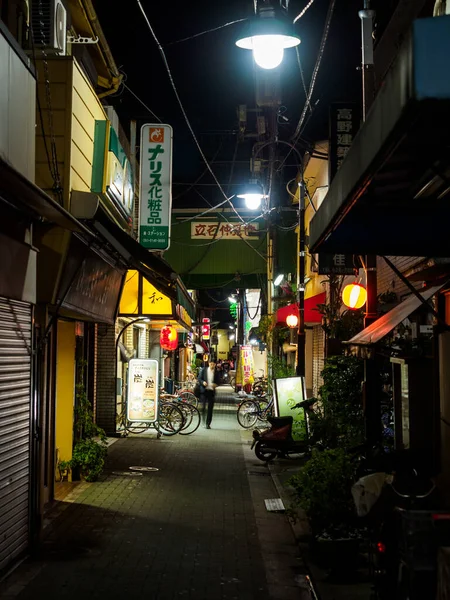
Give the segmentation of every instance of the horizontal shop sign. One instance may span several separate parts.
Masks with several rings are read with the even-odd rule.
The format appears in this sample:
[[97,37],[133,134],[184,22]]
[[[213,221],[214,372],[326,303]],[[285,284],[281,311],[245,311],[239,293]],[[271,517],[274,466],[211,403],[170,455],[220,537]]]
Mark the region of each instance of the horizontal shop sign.
[[259,224],[254,222],[253,223],[225,222],[191,222],[191,239],[250,239],[257,236],[259,229]]

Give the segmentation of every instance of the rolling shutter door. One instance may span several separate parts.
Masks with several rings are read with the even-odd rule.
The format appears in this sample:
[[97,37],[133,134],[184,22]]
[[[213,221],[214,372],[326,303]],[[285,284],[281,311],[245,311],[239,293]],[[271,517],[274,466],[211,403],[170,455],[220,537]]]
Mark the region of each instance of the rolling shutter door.
[[31,330],[31,305],[21,302],[0,297],[0,571],[6,567],[27,548],[29,539],[30,433],[32,328]]
[[324,331],[321,325],[313,326],[313,393],[314,397],[318,397],[318,391],[323,382],[321,375],[321,373],[324,367]]

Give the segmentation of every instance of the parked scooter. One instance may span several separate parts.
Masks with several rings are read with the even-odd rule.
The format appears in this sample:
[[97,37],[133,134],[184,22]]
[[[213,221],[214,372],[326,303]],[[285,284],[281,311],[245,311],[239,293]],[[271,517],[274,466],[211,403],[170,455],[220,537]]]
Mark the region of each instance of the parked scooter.
[[278,456],[285,457],[292,455],[306,454],[309,450],[309,446],[307,442],[301,441],[295,441],[292,436],[292,432],[293,416],[284,416],[282,417],[268,417],[271,428],[261,432],[257,429],[253,431],[253,442],[251,448],[254,448],[257,458],[265,462],[269,462]]

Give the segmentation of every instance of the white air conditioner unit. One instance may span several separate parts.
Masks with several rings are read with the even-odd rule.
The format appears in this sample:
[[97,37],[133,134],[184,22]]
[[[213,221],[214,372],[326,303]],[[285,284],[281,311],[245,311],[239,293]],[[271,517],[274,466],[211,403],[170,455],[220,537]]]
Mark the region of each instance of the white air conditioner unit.
[[34,43],[34,47],[44,49],[48,54],[66,55],[67,31],[67,12],[61,0],[33,0],[31,12],[31,24]]

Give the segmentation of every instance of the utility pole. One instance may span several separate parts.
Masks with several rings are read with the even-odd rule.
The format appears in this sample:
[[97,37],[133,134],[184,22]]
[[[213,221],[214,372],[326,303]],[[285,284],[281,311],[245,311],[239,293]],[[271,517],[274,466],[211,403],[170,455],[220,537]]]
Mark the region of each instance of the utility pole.
[[[370,0],[364,0],[364,9],[359,11],[359,16],[361,20],[362,46],[362,93],[363,91],[362,106],[363,120],[366,120],[368,112],[373,101],[374,91],[374,64],[373,41],[372,35],[373,31],[373,20],[376,12],[370,9]],[[367,255],[365,267],[366,275],[367,294],[366,311],[364,324],[365,328],[377,319],[377,275],[376,268],[377,264],[376,255]]]
[[305,285],[305,185],[303,179],[303,167],[299,184],[299,233],[298,237],[299,241],[298,255],[299,265],[298,271],[299,275],[298,280],[298,307],[299,311],[297,347],[297,355],[296,376],[305,377],[305,363],[306,359],[305,352],[306,348],[305,329],[304,307]]
[[[379,441],[381,434],[381,413],[379,389],[380,388],[378,362],[375,357],[371,359],[364,359],[364,382],[363,395],[366,440],[371,448]],[[367,115],[373,101],[374,93],[374,72],[373,33],[373,20],[376,13],[370,9],[370,0],[364,0],[364,9],[358,12],[361,21],[362,43],[362,90],[363,94],[362,103],[363,120],[367,120]],[[364,326],[367,327],[377,319],[377,255],[366,255],[365,264],[367,296]]]

